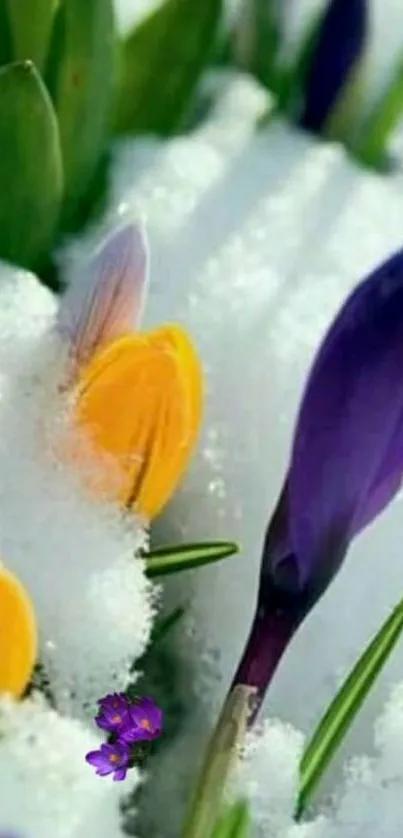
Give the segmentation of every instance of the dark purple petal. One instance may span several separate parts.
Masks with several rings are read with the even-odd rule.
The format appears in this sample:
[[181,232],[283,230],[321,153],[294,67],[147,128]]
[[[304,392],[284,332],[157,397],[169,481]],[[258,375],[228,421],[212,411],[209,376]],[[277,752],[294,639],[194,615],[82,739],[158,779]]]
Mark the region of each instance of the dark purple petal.
[[126,778],[127,772],[127,768],[123,768],[115,771],[113,777],[113,782],[122,781]]
[[263,551],[257,608],[250,635],[233,683],[257,687],[256,712],[286,647],[305,616],[326,589],[339,567],[354,536],[378,515],[400,488],[403,472],[403,250],[380,267],[350,295],[329,330],[316,356],[303,397],[296,429],[290,467],[278,504],[267,529]]
[[129,702],[124,693],[115,693],[113,694],[109,694],[98,701],[100,712],[113,714],[116,713],[125,713],[129,707]]
[[130,749],[123,743],[117,742],[113,744],[105,744],[101,745],[100,750],[88,753],[85,758],[88,763],[92,765],[97,769],[96,773],[101,776],[106,776],[109,774],[128,767],[130,759]]
[[376,475],[370,490],[362,505],[357,511],[353,523],[353,534],[355,535],[367,526],[389,503],[401,488],[402,480],[403,444],[403,436],[401,428],[403,424],[403,415],[401,422],[397,423],[395,435],[390,442],[389,447],[379,470]]
[[96,773],[101,776],[105,776],[108,774],[113,772],[114,768],[110,764],[106,756],[100,750],[87,753],[85,758],[88,763],[93,766],[97,769]]
[[308,381],[299,416],[292,455],[289,479],[289,503],[290,539],[296,556],[302,587],[313,575],[320,575],[324,588],[336,570],[359,524],[368,523],[368,510],[377,515],[385,501],[391,497],[398,486],[397,475],[403,472],[403,295],[403,251],[385,263],[354,291],[341,310],[320,349]]
[[156,738],[160,735],[162,728],[162,712],[152,699],[144,697],[139,699],[130,706],[129,717],[119,734],[122,741],[131,743],[146,740],[152,740]]
[[351,71],[363,52],[367,36],[368,24],[368,0],[330,0],[322,22],[316,46],[308,73],[303,110],[299,121],[302,127],[317,133],[321,131],[340,93],[347,82]]
[[119,731],[119,741],[120,741],[128,745],[131,745],[143,741],[148,738],[145,731],[141,727],[137,725],[131,724],[127,724],[123,729]]

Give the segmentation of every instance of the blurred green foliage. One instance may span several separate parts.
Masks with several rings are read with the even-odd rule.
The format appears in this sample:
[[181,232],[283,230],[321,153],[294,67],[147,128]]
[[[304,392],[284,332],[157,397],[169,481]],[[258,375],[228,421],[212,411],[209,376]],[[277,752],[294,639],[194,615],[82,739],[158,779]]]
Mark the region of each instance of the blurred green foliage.
[[[0,258],[37,271],[45,282],[57,288],[57,278],[51,262],[53,250],[66,233],[79,231],[104,207],[108,188],[108,166],[113,139],[123,135],[154,134],[165,136],[194,129],[214,102],[214,88],[203,86],[209,68],[239,68],[253,75],[273,94],[274,110],[297,122],[309,65],[321,30],[323,13],[310,20],[293,56],[284,59],[284,8],[279,0],[242,0],[238,17],[227,23],[224,0],[161,0],[158,6],[122,38],[118,37],[114,17],[114,0],[0,0]],[[338,109],[336,134],[365,164],[382,168],[388,140],[403,111],[403,76],[400,62],[396,72],[360,131],[355,128],[353,145],[349,134],[355,115],[355,107]]]

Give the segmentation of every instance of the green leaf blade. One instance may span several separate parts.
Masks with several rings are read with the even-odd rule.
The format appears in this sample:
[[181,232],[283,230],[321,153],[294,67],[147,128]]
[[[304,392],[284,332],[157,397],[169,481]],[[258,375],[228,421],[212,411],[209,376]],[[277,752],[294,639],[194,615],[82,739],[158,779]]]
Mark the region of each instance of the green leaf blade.
[[26,0],[6,0],[6,4],[10,23],[13,52],[13,56],[16,61],[23,60],[32,60],[41,72],[47,54],[55,11],[59,0],[29,0],[28,5]]
[[122,44],[115,119],[115,129],[118,134],[137,133],[147,133],[169,135],[177,131],[186,115],[201,74],[214,52],[222,15],[222,0],[205,0],[196,3],[192,0],[166,0],[138,26]]
[[211,564],[231,556],[239,552],[239,545],[234,542],[217,541],[182,545],[156,549],[146,554],[146,573],[149,578],[153,578],[196,568]]
[[227,805],[218,819],[212,834],[212,838],[246,838],[250,831],[251,823],[251,817],[248,802],[243,799],[239,799],[232,804]]
[[359,659],[326,711],[307,746],[301,762],[300,791],[296,814],[297,819],[302,815],[335,752],[341,743],[365,700],[372,686],[396,644],[403,630],[403,599],[393,611]]
[[7,0],[0,0],[0,67],[13,62],[13,54],[11,36],[10,24],[7,7]]
[[52,244],[59,216],[62,194],[62,164],[57,123],[51,101],[42,80],[31,62],[19,62],[0,69],[0,147],[2,151],[0,158],[0,258],[33,269],[37,270]]
[[374,109],[362,131],[362,139],[357,145],[357,155],[361,161],[370,166],[379,167],[384,163],[387,149],[387,142],[393,130],[398,124],[403,115],[403,59],[401,59],[398,68],[384,94]]
[[74,218],[98,174],[107,146],[113,97],[113,86],[116,62],[114,9],[112,0],[62,0],[55,26],[46,79],[53,98],[59,123],[65,174],[65,198],[63,215],[66,227],[74,223]]

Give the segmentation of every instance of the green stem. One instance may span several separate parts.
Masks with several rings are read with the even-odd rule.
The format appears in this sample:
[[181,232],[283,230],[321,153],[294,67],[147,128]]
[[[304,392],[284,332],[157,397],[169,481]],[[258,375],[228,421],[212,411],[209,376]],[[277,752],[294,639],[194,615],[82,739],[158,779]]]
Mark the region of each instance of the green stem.
[[226,699],[216,726],[211,736],[191,800],[188,812],[182,829],[181,838],[209,838],[213,831],[220,809],[227,781],[237,749],[242,742],[246,731],[247,721],[250,711],[250,701],[256,690],[244,684],[237,684]]

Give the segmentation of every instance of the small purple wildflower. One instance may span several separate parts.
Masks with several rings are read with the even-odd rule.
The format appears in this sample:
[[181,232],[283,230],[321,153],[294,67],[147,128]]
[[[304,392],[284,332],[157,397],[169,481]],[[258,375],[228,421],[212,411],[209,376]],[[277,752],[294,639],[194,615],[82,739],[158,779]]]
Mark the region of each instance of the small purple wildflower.
[[147,697],[139,698],[136,703],[130,704],[128,716],[126,723],[119,735],[120,739],[127,744],[142,741],[148,741],[156,739],[161,734],[163,717],[161,709],[157,706],[153,700]]
[[113,781],[121,781],[125,779],[129,765],[131,755],[130,750],[124,743],[118,742],[114,744],[102,744],[100,750],[89,752],[85,758],[88,763],[96,768],[96,774],[99,776],[106,776],[113,773]]
[[110,694],[99,700],[99,714],[95,717],[95,721],[98,727],[110,733],[114,732],[119,733],[122,728],[128,723],[129,703],[124,694],[114,693],[116,694]]

